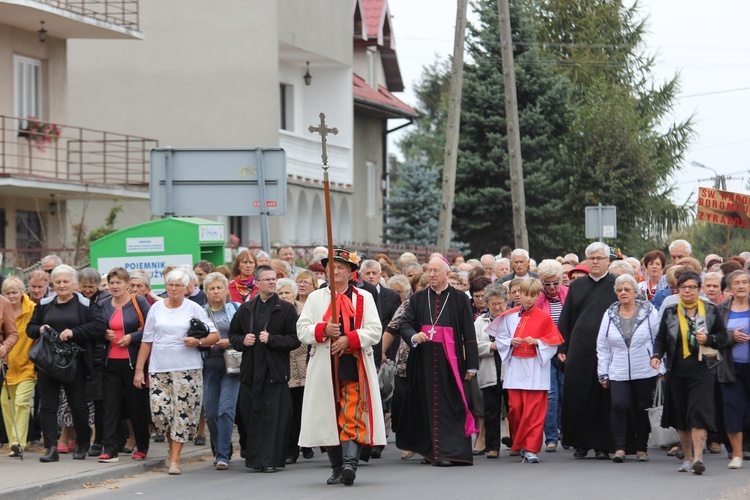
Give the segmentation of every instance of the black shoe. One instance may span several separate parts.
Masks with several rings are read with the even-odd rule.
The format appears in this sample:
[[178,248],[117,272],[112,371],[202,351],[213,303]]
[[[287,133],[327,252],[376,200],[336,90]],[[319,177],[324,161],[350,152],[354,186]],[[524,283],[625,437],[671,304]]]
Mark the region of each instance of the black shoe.
[[595,459],[600,460],[610,460],[609,454],[605,451],[601,450],[595,450]]
[[246,458],[246,451],[244,449],[240,449],[240,457],[242,458]]
[[342,471],[342,467],[335,468],[335,466],[332,470],[332,475],[327,479],[326,484],[332,485],[343,484]]
[[432,463],[426,458],[423,458],[420,462],[420,464],[424,465],[428,465]]
[[278,472],[278,470],[277,468],[272,466],[267,466],[269,467],[263,467],[262,470],[263,473],[273,473]]
[[205,436],[197,435],[194,439],[194,444],[198,446],[202,446],[206,445],[206,440]]
[[315,453],[314,452],[313,448],[302,448],[302,455],[304,459],[308,459],[308,460],[313,458]]
[[83,460],[85,459],[90,446],[90,445],[91,444],[88,443],[81,445],[76,445],[75,451],[73,454],[73,459],[76,460]]
[[452,467],[454,463],[449,460],[440,460],[434,465],[441,467]]
[[501,443],[507,447],[508,448],[512,448],[512,438],[509,436],[505,436],[501,438]]
[[90,448],[88,452],[88,456],[93,457],[97,457],[101,455],[103,450],[102,445],[97,443],[93,443]]
[[153,441],[158,443],[165,442],[165,435],[163,434],[158,434],[158,433],[154,435],[153,440]]
[[39,458],[39,461],[44,463],[53,462],[59,462],[59,456],[56,445],[47,449],[46,453]]
[[574,452],[574,458],[585,458],[587,455],[589,450],[585,448],[576,448]]
[[296,463],[297,459],[297,457],[288,457],[285,459],[285,463],[289,465],[294,464]]
[[380,447],[374,447],[373,449],[372,447],[370,454],[370,458],[377,459],[381,458],[382,450]]
[[12,458],[23,458],[23,451],[19,444],[15,444],[11,445],[10,450],[10,452],[8,456]]

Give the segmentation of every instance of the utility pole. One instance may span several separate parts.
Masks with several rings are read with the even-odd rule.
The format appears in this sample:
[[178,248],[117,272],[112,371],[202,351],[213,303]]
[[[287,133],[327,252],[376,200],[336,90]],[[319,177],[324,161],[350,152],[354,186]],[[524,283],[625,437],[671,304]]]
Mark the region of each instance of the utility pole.
[[497,0],[499,21],[502,69],[504,85],[509,166],[515,247],[529,250],[529,245],[525,217],[525,196],[521,150],[517,98],[509,4],[509,0]]
[[442,250],[449,250],[452,237],[452,213],[455,196],[455,184],[460,123],[463,71],[463,59],[467,14],[468,0],[458,0],[452,64],[452,72],[450,86],[450,96],[448,112],[443,174],[442,185],[442,200],[440,208],[437,245]]

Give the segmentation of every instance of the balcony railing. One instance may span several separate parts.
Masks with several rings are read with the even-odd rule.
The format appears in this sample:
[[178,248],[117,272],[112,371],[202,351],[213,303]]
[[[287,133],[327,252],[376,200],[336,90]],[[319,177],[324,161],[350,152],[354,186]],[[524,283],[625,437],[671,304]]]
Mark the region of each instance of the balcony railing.
[[0,115],[0,175],[56,180],[105,185],[147,185],[149,181],[149,164],[150,150],[159,145],[157,140],[92,129],[55,124],[41,120],[20,118]]
[[139,0],[41,0],[42,2],[55,7],[106,22],[136,30],[139,30]]

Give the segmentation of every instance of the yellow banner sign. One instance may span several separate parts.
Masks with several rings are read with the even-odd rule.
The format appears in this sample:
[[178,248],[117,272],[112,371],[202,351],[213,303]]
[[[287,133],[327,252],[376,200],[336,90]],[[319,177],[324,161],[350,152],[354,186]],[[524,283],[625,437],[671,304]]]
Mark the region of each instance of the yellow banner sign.
[[717,224],[750,229],[750,195],[730,192],[708,188],[700,187],[699,192],[698,201],[697,220]]

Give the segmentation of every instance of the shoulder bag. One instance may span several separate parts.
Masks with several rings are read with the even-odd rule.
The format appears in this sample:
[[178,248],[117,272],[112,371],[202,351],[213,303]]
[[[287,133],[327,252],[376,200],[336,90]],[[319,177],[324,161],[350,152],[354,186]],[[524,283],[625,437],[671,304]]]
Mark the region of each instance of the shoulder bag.
[[[241,352],[229,347],[222,352],[225,364],[226,374],[229,375],[238,375],[240,372],[240,367],[242,359],[242,352]],[[210,306],[207,307],[208,311],[216,326],[216,322]],[[235,311],[237,310],[237,306],[235,304]]]
[[60,335],[56,330],[48,327],[39,337],[29,351],[28,355],[29,359],[33,362],[37,369],[51,377],[65,384],[71,383],[75,379],[77,366],[77,359],[78,355],[82,350],[78,345],[72,342],[64,342],[59,339]]

